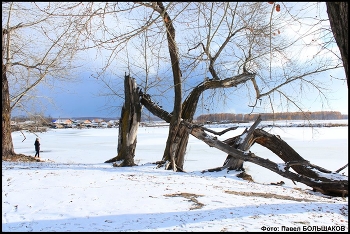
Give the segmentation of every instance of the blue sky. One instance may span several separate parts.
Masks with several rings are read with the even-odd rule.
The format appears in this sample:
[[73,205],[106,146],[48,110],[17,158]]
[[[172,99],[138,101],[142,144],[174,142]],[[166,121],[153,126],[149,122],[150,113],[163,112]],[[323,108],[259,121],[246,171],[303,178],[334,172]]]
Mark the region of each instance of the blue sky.
[[[87,64],[77,75],[79,79],[75,82],[69,82],[63,83],[56,81],[54,90],[50,89],[41,84],[37,87],[37,94],[39,97],[32,106],[34,111],[42,113],[46,116],[67,118],[78,117],[101,117],[116,118],[120,116],[120,107],[123,102],[123,95],[122,91],[124,74],[124,68],[120,67],[122,63],[126,63],[124,56],[128,59],[141,58],[133,62],[132,70],[139,81],[144,80],[145,67],[143,59],[139,53],[135,48],[139,49],[138,44],[137,46],[127,51],[125,55],[121,54],[111,65],[111,69],[120,72],[120,74],[111,76],[114,81],[113,87],[119,92],[120,97],[116,96],[109,98],[100,95],[107,92],[105,84],[100,80],[90,77],[93,73],[89,71],[95,69],[100,72],[106,61],[102,61],[107,58],[103,53],[87,55],[91,59]],[[204,97],[200,99],[196,115],[211,113],[249,113],[253,111],[254,113],[275,111],[276,112],[300,111],[289,103],[281,103],[277,92],[273,97],[273,111],[268,98],[264,98],[254,109],[250,108],[255,97],[255,92],[250,84],[223,90],[218,90],[215,95],[210,91],[206,91]],[[314,79],[328,89],[327,94],[327,100],[323,99],[316,89],[308,89],[304,86],[298,86],[297,82],[283,89],[293,98],[300,100],[296,103],[306,111],[339,111],[343,114],[348,114],[348,89],[345,81],[338,80],[345,77],[343,68],[336,71],[325,72],[317,75]],[[163,96],[154,96],[154,100],[160,103],[165,110],[172,112],[172,98],[173,90],[163,85],[168,85],[173,82],[169,80],[162,83],[160,89],[164,92]],[[151,66],[148,72],[155,80],[159,77],[171,77],[171,72],[169,64],[162,64],[158,68],[157,65]],[[202,72],[206,69],[200,69],[200,71],[185,74],[187,70],[183,69],[184,76],[189,75],[189,81],[193,83],[203,78],[206,74],[198,75]],[[296,59],[302,64],[308,56],[312,56],[315,52],[313,46],[302,47],[311,51],[307,52],[303,50]],[[314,42],[314,35],[308,35],[311,37],[304,37],[305,43],[309,41]],[[280,79],[288,78],[286,76],[276,74],[276,77]],[[291,29],[285,29],[284,36],[289,35]],[[190,84],[184,84],[184,90],[189,90]],[[149,94],[157,94],[157,86]],[[161,52],[157,54],[167,58],[168,53],[162,54]],[[288,68],[298,70],[298,67],[285,66]],[[14,111],[11,116],[22,114]],[[186,46],[182,45],[182,50],[188,50]],[[227,71],[232,72],[235,68],[230,70],[229,63]],[[267,63],[262,65],[259,70],[266,67]],[[283,58],[274,61],[283,62]],[[272,68],[278,66],[277,64],[272,64]],[[232,75],[225,73],[222,77]],[[326,11],[322,9],[323,15]],[[179,35],[186,36],[185,34],[177,34]],[[303,89],[303,94],[299,91]],[[158,71],[162,69],[167,71]],[[192,74],[198,74],[196,77]]]
[[[50,90],[42,86],[39,87],[39,92],[41,96],[45,96],[52,99],[56,106],[48,102],[43,97],[41,100],[44,104],[46,116],[66,118],[79,117],[101,117],[116,118],[120,116],[120,107],[124,101],[121,97],[114,96],[115,100],[111,100],[101,94],[108,91],[102,82],[84,74],[78,83],[62,83],[62,89]],[[248,99],[245,87],[241,87],[241,90],[226,89],[225,92],[229,98],[224,102],[222,102],[223,97],[220,93],[212,98],[201,98],[198,107],[196,115],[219,112],[234,113],[250,113],[252,109],[247,106],[252,103]],[[330,79],[330,77],[324,74],[320,79],[325,79],[330,88],[329,101],[329,106],[325,103],[322,104],[319,99],[315,101],[314,100],[319,95],[311,90],[306,93],[309,99],[308,102],[305,97],[304,102],[306,110],[315,111],[328,110],[339,111],[343,114],[348,114],[348,89],[345,82],[335,79]],[[160,99],[155,97],[156,100],[162,102],[161,104],[166,111],[172,111],[172,98],[166,98]],[[254,112],[269,112],[269,110],[258,105]],[[123,85],[123,77],[118,77],[119,85]],[[207,91],[205,95],[210,95],[212,91]],[[209,111],[205,105],[206,103],[210,105]],[[289,111],[298,111],[290,107]],[[283,112],[288,110],[285,105]],[[170,90],[168,96],[174,91]]]
[[[64,89],[52,91],[53,90],[48,90],[44,87],[39,88],[43,94],[54,101],[55,106],[44,100],[46,110],[45,115],[57,118],[60,117],[65,117],[69,118],[74,117],[106,117],[115,118],[120,116],[120,108],[113,107],[111,103],[109,103],[107,98],[101,95],[101,91],[105,88],[104,84],[93,78],[84,74],[79,83],[64,83]],[[121,105],[122,101],[119,97],[120,102],[115,104]]]
[[[94,70],[85,68],[76,74],[78,79],[73,82],[61,82],[55,81],[55,89],[49,89],[41,83],[37,88],[37,94],[39,97],[34,105],[38,112],[42,113],[46,116],[50,116],[54,118],[92,117],[115,118],[119,118],[124,95],[122,91],[123,85],[124,74],[110,76],[114,83],[112,87],[118,91],[119,96],[114,95],[112,99],[102,95],[109,92],[107,86],[99,79],[93,78]],[[312,89],[304,90],[304,96],[299,96],[298,86],[293,86],[297,91],[293,92],[290,85],[289,93],[302,101],[301,105],[305,111],[339,111],[343,114],[348,114],[348,89],[345,81],[340,79],[345,77],[344,68],[340,68],[336,71],[331,71],[322,73],[313,78],[328,88],[327,95],[327,100],[322,99],[316,89]],[[205,92],[205,96],[200,99],[195,117],[202,114],[215,113],[240,113],[247,114],[252,112],[257,113],[272,112],[271,106],[266,98],[253,109],[249,107],[255,97],[255,92],[251,88],[248,92],[246,85],[242,85],[235,88],[231,88],[223,90],[218,90],[214,96],[211,90]],[[153,96],[153,100],[157,102],[167,111],[172,112],[173,90],[170,88],[165,95],[161,96],[157,95]],[[280,105],[278,95],[275,95],[274,106],[274,112],[300,111],[292,105]],[[185,83],[183,89],[188,91],[193,84]],[[162,84],[162,89],[166,85],[171,86],[172,82],[168,80]],[[157,94],[157,87],[151,91],[151,95]],[[14,111],[11,116],[17,116],[22,114]],[[138,73],[138,79],[143,79],[143,75]],[[141,81],[137,85],[142,86]],[[47,101],[49,98],[51,102]]]

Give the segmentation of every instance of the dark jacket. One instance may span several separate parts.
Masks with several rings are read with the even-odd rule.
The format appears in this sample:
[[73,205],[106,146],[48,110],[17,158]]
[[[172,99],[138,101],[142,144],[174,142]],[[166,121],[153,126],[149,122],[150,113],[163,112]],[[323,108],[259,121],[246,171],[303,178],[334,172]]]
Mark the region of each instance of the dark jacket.
[[36,151],[40,151],[40,143],[37,139],[34,144],[35,145],[35,149]]

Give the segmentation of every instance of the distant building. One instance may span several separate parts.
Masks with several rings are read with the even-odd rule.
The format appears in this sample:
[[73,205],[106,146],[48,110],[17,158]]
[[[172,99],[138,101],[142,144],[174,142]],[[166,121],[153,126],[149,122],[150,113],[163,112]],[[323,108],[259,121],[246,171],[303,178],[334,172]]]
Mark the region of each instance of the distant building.
[[90,122],[93,123],[100,123],[104,121],[103,119],[94,119]]
[[87,119],[88,120],[84,120],[82,124],[83,126],[90,127],[92,126],[92,122],[91,121]]
[[73,121],[70,119],[56,119],[58,120],[53,121],[53,125],[54,124],[56,128],[63,128],[72,127]]
[[115,127],[119,125],[119,120],[109,120],[108,122],[108,126],[111,127]]
[[100,125],[101,127],[106,128],[108,127],[108,123],[104,121],[100,123]]

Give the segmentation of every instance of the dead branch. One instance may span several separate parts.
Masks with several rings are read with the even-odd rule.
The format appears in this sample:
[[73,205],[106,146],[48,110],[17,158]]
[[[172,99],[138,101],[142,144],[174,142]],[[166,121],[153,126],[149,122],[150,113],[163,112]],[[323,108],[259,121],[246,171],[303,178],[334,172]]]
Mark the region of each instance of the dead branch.
[[347,164],[337,170],[335,171],[338,173],[344,169],[349,165]]
[[234,130],[235,130],[239,127],[237,126],[231,127],[224,130],[220,132],[217,132],[210,129],[206,128],[203,126],[201,126],[202,129],[206,131],[215,134],[213,135],[218,135],[220,136],[224,134],[229,131]]

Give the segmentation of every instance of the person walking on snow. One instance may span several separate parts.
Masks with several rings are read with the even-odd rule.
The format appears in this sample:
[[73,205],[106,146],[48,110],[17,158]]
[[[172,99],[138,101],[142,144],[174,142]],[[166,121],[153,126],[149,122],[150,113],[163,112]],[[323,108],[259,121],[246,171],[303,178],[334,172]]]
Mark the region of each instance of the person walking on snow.
[[36,138],[36,140],[34,144],[35,146],[35,152],[36,150],[35,158],[37,156],[39,158],[40,145],[39,138]]

